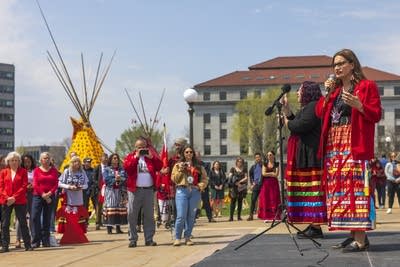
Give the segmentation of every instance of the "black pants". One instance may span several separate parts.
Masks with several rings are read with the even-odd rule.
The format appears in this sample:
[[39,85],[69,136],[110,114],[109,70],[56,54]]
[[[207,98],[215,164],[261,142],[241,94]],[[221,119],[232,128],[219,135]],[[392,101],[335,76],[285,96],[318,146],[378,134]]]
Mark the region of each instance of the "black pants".
[[238,202],[237,207],[238,205],[237,211],[237,215],[238,219],[241,218],[241,214],[242,208],[243,200],[245,196],[244,194],[240,193],[236,195],[238,196],[236,197],[231,199],[230,208],[230,219],[233,219],[233,217],[236,205],[236,201]]
[[248,215],[253,216],[255,210],[255,206],[258,198],[259,197],[260,189],[255,187],[254,187],[252,191],[251,201],[250,210],[250,214]]
[[389,208],[391,208],[393,207],[395,192],[397,195],[397,196],[399,204],[400,206],[400,184],[395,183],[390,181],[387,181],[388,191],[389,204]]
[[386,184],[381,185],[379,184],[378,186],[378,183],[376,187],[377,195],[379,206],[385,206],[386,192]]
[[16,217],[19,221],[20,225],[25,248],[31,247],[31,238],[30,236],[26,218],[27,212],[27,208],[26,204],[14,204],[10,206],[2,205],[2,244],[3,248],[8,248],[10,241],[10,230],[9,230],[12,211],[14,208]]
[[[201,191],[202,209],[205,209],[207,217],[210,221],[212,218],[212,210],[210,205],[209,194],[209,188],[207,187],[202,193]],[[198,216],[200,213],[200,209],[198,209]]]

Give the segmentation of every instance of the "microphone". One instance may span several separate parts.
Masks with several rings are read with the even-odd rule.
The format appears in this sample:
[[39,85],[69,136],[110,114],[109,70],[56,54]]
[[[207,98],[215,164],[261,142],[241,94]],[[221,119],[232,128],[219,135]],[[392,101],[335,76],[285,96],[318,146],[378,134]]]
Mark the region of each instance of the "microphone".
[[272,105],[265,110],[265,114],[266,116],[270,116],[272,113],[275,106],[286,93],[290,92],[291,88],[290,84],[284,84],[281,88],[281,93],[273,103]]
[[[335,74],[329,74],[329,76],[328,80],[331,81],[335,81],[336,77],[335,78]],[[326,87],[328,88],[325,88],[326,93],[328,93],[333,89],[335,88]]]

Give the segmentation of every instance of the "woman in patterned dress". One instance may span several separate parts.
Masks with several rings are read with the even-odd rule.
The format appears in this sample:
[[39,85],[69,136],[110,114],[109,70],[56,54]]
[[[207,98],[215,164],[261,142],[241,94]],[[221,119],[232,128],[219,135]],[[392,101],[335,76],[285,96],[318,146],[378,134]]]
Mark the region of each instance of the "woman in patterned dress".
[[344,49],[334,54],[332,62],[333,68],[336,79],[329,79],[325,82],[325,86],[328,90],[327,95],[319,100],[316,106],[316,115],[322,119],[322,129],[319,150],[319,156],[324,157],[325,172],[324,176],[327,184],[327,213],[329,230],[350,230],[351,236],[343,242],[333,247],[338,248],[343,248],[343,252],[356,252],[365,250],[369,246],[366,231],[375,229],[375,214],[374,201],[370,190],[368,161],[374,157],[374,137],[375,125],[381,118],[381,101],[376,83],[366,79],[359,62],[354,52],[348,49]]

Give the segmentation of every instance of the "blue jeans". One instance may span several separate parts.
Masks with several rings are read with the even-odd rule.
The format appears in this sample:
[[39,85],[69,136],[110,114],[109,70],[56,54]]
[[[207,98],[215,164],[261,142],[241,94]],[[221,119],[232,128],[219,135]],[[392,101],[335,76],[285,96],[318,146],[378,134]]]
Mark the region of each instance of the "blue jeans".
[[175,238],[180,240],[184,229],[184,238],[189,239],[191,235],[193,228],[195,220],[196,211],[199,204],[201,198],[201,194],[199,190],[195,188],[192,189],[184,187],[176,187],[176,194],[175,198],[177,215],[175,223]]
[[51,216],[53,208],[55,204],[55,195],[51,196],[52,201],[49,205],[41,196],[34,195],[32,201],[32,210],[34,233],[32,240],[32,244],[38,245],[42,242],[43,246],[49,246],[50,242],[49,240],[50,234],[50,230]]

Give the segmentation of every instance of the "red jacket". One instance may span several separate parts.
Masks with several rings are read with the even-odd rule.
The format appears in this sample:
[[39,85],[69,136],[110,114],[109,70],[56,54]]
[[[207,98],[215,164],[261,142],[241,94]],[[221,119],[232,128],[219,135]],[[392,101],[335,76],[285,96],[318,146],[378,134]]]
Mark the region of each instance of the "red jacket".
[[12,181],[11,174],[11,168],[6,168],[0,171],[0,203],[5,205],[9,197],[14,197],[15,199],[14,204],[26,204],[27,200],[26,199],[26,194],[28,182],[27,172],[26,169],[19,167],[16,172],[14,179]]
[[[126,183],[128,191],[133,192],[137,191],[136,190],[136,183],[138,171],[137,166],[138,166],[139,158],[135,156],[137,151],[133,151],[133,152],[127,155],[124,161],[124,168],[127,174],[127,179]],[[156,179],[156,172],[158,172],[162,167],[162,161],[152,153],[153,155],[152,159],[150,159],[146,157],[144,157],[148,170],[153,180],[153,184],[155,185]]]
[[[379,93],[375,82],[368,80],[362,80],[354,87],[354,95],[358,95],[359,98],[363,106],[364,113],[359,112],[356,108],[352,108],[351,119],[352,132],[351,133],[351,152],[355,160],[369,160],[374,157],[374,145],[375,123],[380,122],[382,109]],[[327,142],[328,132],[331,125],[331,114],[334,102],[334,101],[339,94],[341,89],[337,87],[325,104],[325,97],[320,98],[315,108],[316,114],[319,118],[322,118],[322,128],[318,156],[323,157],[325,153],[325,145]]]

